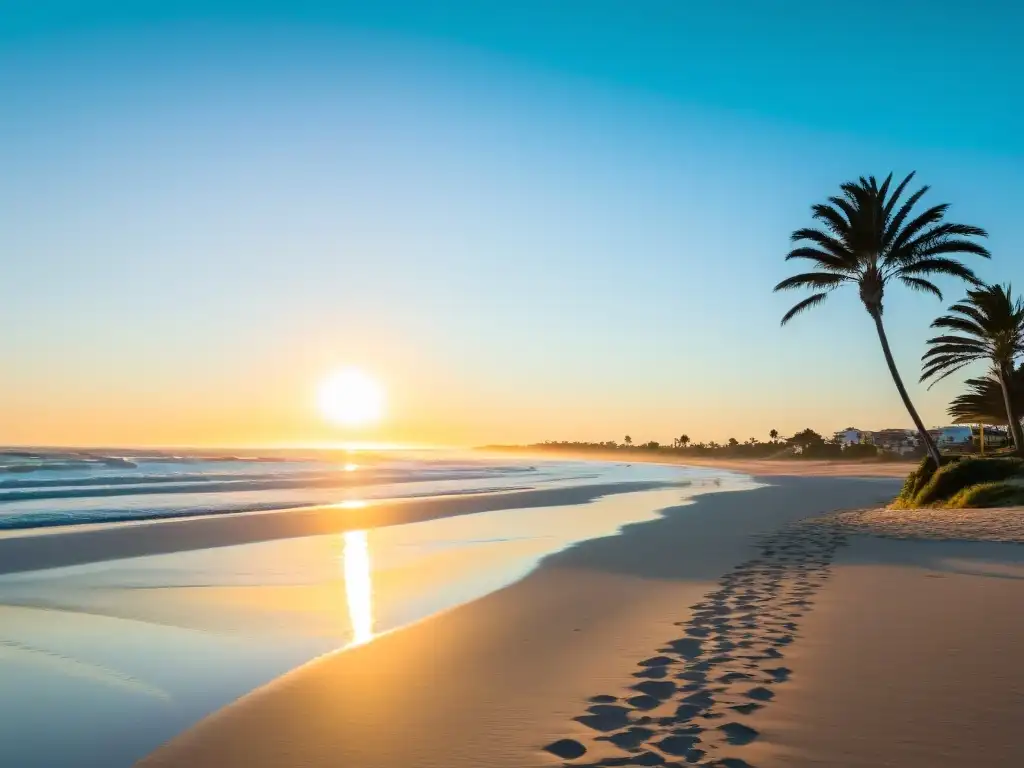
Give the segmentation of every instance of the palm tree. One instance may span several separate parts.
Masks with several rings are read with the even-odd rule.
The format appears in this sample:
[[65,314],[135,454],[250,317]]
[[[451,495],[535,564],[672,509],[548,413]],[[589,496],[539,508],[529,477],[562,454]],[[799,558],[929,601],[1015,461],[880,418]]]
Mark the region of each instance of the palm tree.
[[685,447],[690,443],[690,436],[684,434],[679,437],[679,442],[680,446]]
[[984,361],[990,364],[990,377],[999,384],[1007,421],[1017,452],[1024,452],[1024,437],[1013,398],[1011,380],[1016,359],[1024,352],[1024,300],[1013,298],[1010,286],[984,285],[967,292],[967,298],[951,306],[948,314],[937,318],[931,326],[960,334],[936,336],[928,341],[930,347],[922,357],[923,368],[921,381],[931,380],[932,385],[973,362]]
[[[968,379],[965,383],[969,390],[958,396],[950,403],[947,412],[955,423],[966,424],[982,424],[1007,425],[1007,413],[1000,383],[990,376]],[[1024,364],[1015,369],[1009,380],[1013,410],[1015,414],[1024,414]]]
[[770,438],[774,444],[775,441],[776,442],[779,435],[778,431],[776,429],[772,429],[769,434]]
[[826,203],[812,206],[812,216],[823,225],[819,228],[804,228],[793,231],[791,239],[797,245],[785,259],[804,259],[812,262],[816,271],[798,274],[781,281],[773,290],[810,289],[816,292],[792,307],[782,318],[783,326],[799,314],[824,302],[832,290],[846,284],[856,286],[863,304],[874,323],[888,368],[904,404],[936,466],[940,460],[939,453],[911,401],[894,362],[882,320],[884,290],[890,282],[897,280],[910,289],[943,296],[930,278],[934,276],[953,276],[976,286],[978,281],[973,272],[956,258],[955,254],[972,254],[988,258],[990,251],[970,238],[988,236],[982,228],[943,221],[949,205],[935,205],[912,217],[913,208],[929,189],[926,185],[901,202],[903,192],[914,177],[912,172],[890,192],[892,173],[879,185],[874,176],[841,185],[842,195],[830,197]]
[[632,440],[631,436],[627,435],[624,438],[624,443],[627,447],[632,445]]

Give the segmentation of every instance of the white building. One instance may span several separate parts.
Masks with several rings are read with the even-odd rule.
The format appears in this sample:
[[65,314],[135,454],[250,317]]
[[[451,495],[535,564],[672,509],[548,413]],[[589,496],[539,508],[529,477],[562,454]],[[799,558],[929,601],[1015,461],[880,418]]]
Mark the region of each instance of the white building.
[[835,433],[834,438],[836,442],[843,446],[862,444],[870,444],[872,441],[872,432],[861,430],[850,427]]

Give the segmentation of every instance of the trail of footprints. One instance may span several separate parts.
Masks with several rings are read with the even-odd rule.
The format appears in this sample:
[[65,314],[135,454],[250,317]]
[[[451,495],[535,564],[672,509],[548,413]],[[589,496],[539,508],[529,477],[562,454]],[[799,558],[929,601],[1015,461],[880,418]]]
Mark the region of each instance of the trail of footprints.
[[595,732],[590,744],[564,738],[544,748],[575,768],[601,768],[615,766],[714,766],[718,768],[754,768],[742,757],[743,747],[759,738],[759,732],[750,723],[749,716],[771,703],[777,686],[789,680],[791,670],[783,664],[786,649],[796,636],[799,619],[811,608],[813,595],[829,579],[831,558],[846,539],[838,529],[819,523],[797,523],[758,540],[761,553],[721,579],[719,588],[693,607],[691,620],[678,623],[684,633],[658,650],[658,655],[639,662],[635,682],[624,696],[601,694],[590,699],[591,706],[576,720]]

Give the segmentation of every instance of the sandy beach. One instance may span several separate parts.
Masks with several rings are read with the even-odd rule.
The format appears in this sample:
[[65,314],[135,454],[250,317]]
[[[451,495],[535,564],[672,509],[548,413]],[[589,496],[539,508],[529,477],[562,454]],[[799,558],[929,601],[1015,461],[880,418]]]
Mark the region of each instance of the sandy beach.
[[[1014,655],[1023,629],[1015,609],[1024,597],[1024,515],[1021,509],[891,511],[883,507],[901,487],[900,465],[781,461],[775,474],[731,475],[761,463],[714,463],[721,473],[692,474],[693,482],[665,483],[677,469],[640,466],[651,479],[499,493],[5,533],[0,539],[0,585],[7,622],[0,658],[49,670],[42,678],[19,666],[22,690],[50,679],[62,693],[60,732],[88,744],[88,732],[136,712],[120,739],[128,764],[165,740],[139,766],[420,766],[432,768],[660,765],[777,768],[792,766],[1006,766],[1024,762],[1012,728],[1024,712],[1024,671]],[[98,703],[95,716],[72,715],[87,699]],[[204,682],[211,662],[224,669]]]
[[874,506],[898,488],[890,481],[822,478],[777,479],[765,489],[703,496],[684,512],[628,528],[621,536],[586,542],[547,559],[535,573],[509,588],[354,650],[324,657],[251,694],[192,729],[140,764],[144,766],[392,766],[712,765],[726,768],[802,766],[1008,766],[1024,761],[1014,727],[1024,712],[1024,668],[1017,657],[1024,592],[1024,546],[1024,513],[1001,509],[976,515],[972,523],[930,515],[920,526],[933,540],[909,537],[905,522],[883,515],[853,511],[800,522],[829,508]]
[[[736,567],[752,569],[751,561],[782,568],[763,552],[788,524],[827,510],[875,505],[893,496],[899,485],[888,479],[778,478],[772,485],[749,491],[708,494],[658,520],[627,527],[621,535],[588,541],[546,559],[534,573],[510,587],[360,647],[321,658],[252,693],[193,728],[142,762],[143,766],[330,766],[551,766],[564,762],[544,746],[570,740],[553,749],[587,750],[570,764],[660,764],[667,760],[730,758],[725,712],[700,729],[703,755],[696,755],[689,720],[706,709],[716,665],[745,642],[758,661],[758,676],[745,689],[759,688],[760,676],[783,676],[771,647],[788,644],[797,630],[773,629],[752,618],[752,641],[718,632],[724,591],[736,586]],[[809,557],[821,563],[831,558],[838,536],[812,531]],[[735,705],[760,704],[737,689]],[[781,598],[764,593],[772,606]]]

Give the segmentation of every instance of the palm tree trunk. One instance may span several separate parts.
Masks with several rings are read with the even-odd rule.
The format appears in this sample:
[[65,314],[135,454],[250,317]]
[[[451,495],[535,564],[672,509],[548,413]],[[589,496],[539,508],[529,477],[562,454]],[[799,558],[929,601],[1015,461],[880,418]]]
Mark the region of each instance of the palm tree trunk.
[[1007,415],[1008,425],[1008,429],[1013,438],[1015,452],[1021,454],[1024,450],[1024,436],[1022,436],[1022,431],[1020,422],[1014,410],[1013,403],[1005,370],[1001,369],[997,372],[1002,392]]
[[929,455],[937,468],[941,465],[940,453],[938,449],[925,427],[909,397],[895,364],[887,339],[883,324],[880,310],[868,310],[874,321],[885,358],[892,377],[899,393],[908,412],[919,433]]

